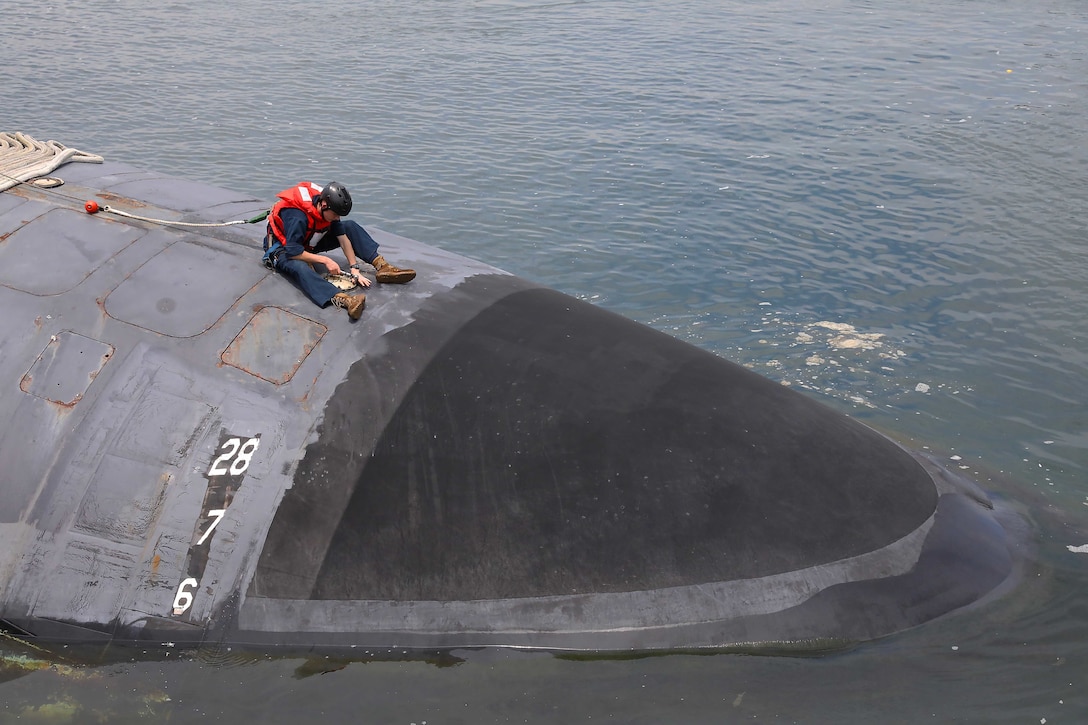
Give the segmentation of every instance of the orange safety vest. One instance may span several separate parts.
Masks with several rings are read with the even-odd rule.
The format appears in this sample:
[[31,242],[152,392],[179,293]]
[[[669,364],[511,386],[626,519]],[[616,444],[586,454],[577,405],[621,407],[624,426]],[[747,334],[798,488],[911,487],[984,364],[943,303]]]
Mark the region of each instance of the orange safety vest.
[[324,218],[313,202],[313,198],[322,191],[322,187],[310,182],[302,182],[277,194],[279,200],[274,205],[270,213],[267,229],[268,234],[278,240],[282,245],[286,246],[286,235],[280,213],[284,208],[294,208],[303,211],[307,218],[307,231],[302,243],[307,251],[312,251],[310,241],[315,233],[326,230],[330,225]]

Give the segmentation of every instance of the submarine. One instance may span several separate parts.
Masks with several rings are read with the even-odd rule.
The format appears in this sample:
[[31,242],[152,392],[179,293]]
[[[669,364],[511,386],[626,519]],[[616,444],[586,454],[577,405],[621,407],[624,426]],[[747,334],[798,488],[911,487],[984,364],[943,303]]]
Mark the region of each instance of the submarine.
[[[286,279],[261,264],[264,224],[236,223],[270,208],[267,200],[106,160],[52,143],[55,165],[15,175],[0,196],[0,554],[0,633],[41,646],[229,647],[281,652],[441,651],[496,647],[568,652],[627,653],[832,646],[878,639],[990,599],[1016,579],[1018,543],[1007,512],[973,482],[844,414],[733,362],[601,308],[460,255],[368,226],[385,254],[419,273],[408,285],[373,285],[361,320],[312,304]],[[42,150],[24,138],[7,146]]]

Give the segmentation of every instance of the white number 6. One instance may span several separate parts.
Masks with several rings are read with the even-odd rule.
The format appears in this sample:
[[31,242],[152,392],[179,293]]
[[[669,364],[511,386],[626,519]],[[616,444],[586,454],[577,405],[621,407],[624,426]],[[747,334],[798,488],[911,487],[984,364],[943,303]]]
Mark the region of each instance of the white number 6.
[[186,578],[179,586],[173,605],[173,615],[179,615],[185,612],[193,603],[193,593],[188,590],[189,587],[196,588],[199,583],[197,579],[193,578]]

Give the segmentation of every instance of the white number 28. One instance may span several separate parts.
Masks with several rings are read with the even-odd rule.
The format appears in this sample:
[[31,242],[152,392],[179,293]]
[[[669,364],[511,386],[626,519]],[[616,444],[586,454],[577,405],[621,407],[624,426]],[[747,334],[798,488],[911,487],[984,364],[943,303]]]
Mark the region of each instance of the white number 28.
[[229,474],[233,476],[241,475],[248,467],[260,443],[260,437],[250,438],[243,443],[241,438],[234,437],[224,442],[220,448],[222,452],[213,462],[208,471],[208,476],[220,476]]

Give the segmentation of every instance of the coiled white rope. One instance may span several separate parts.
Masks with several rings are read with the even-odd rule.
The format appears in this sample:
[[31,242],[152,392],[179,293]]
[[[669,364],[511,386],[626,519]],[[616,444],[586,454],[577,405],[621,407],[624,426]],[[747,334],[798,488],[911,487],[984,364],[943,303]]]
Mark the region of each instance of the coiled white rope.
[[103,157],[67,147],[53,140],[40,142],[29,136],[20,132],[11,133],[3,132],[0,136],[0,192],[31,179],[46,175],[65,163],[73,162],[103,163]]

